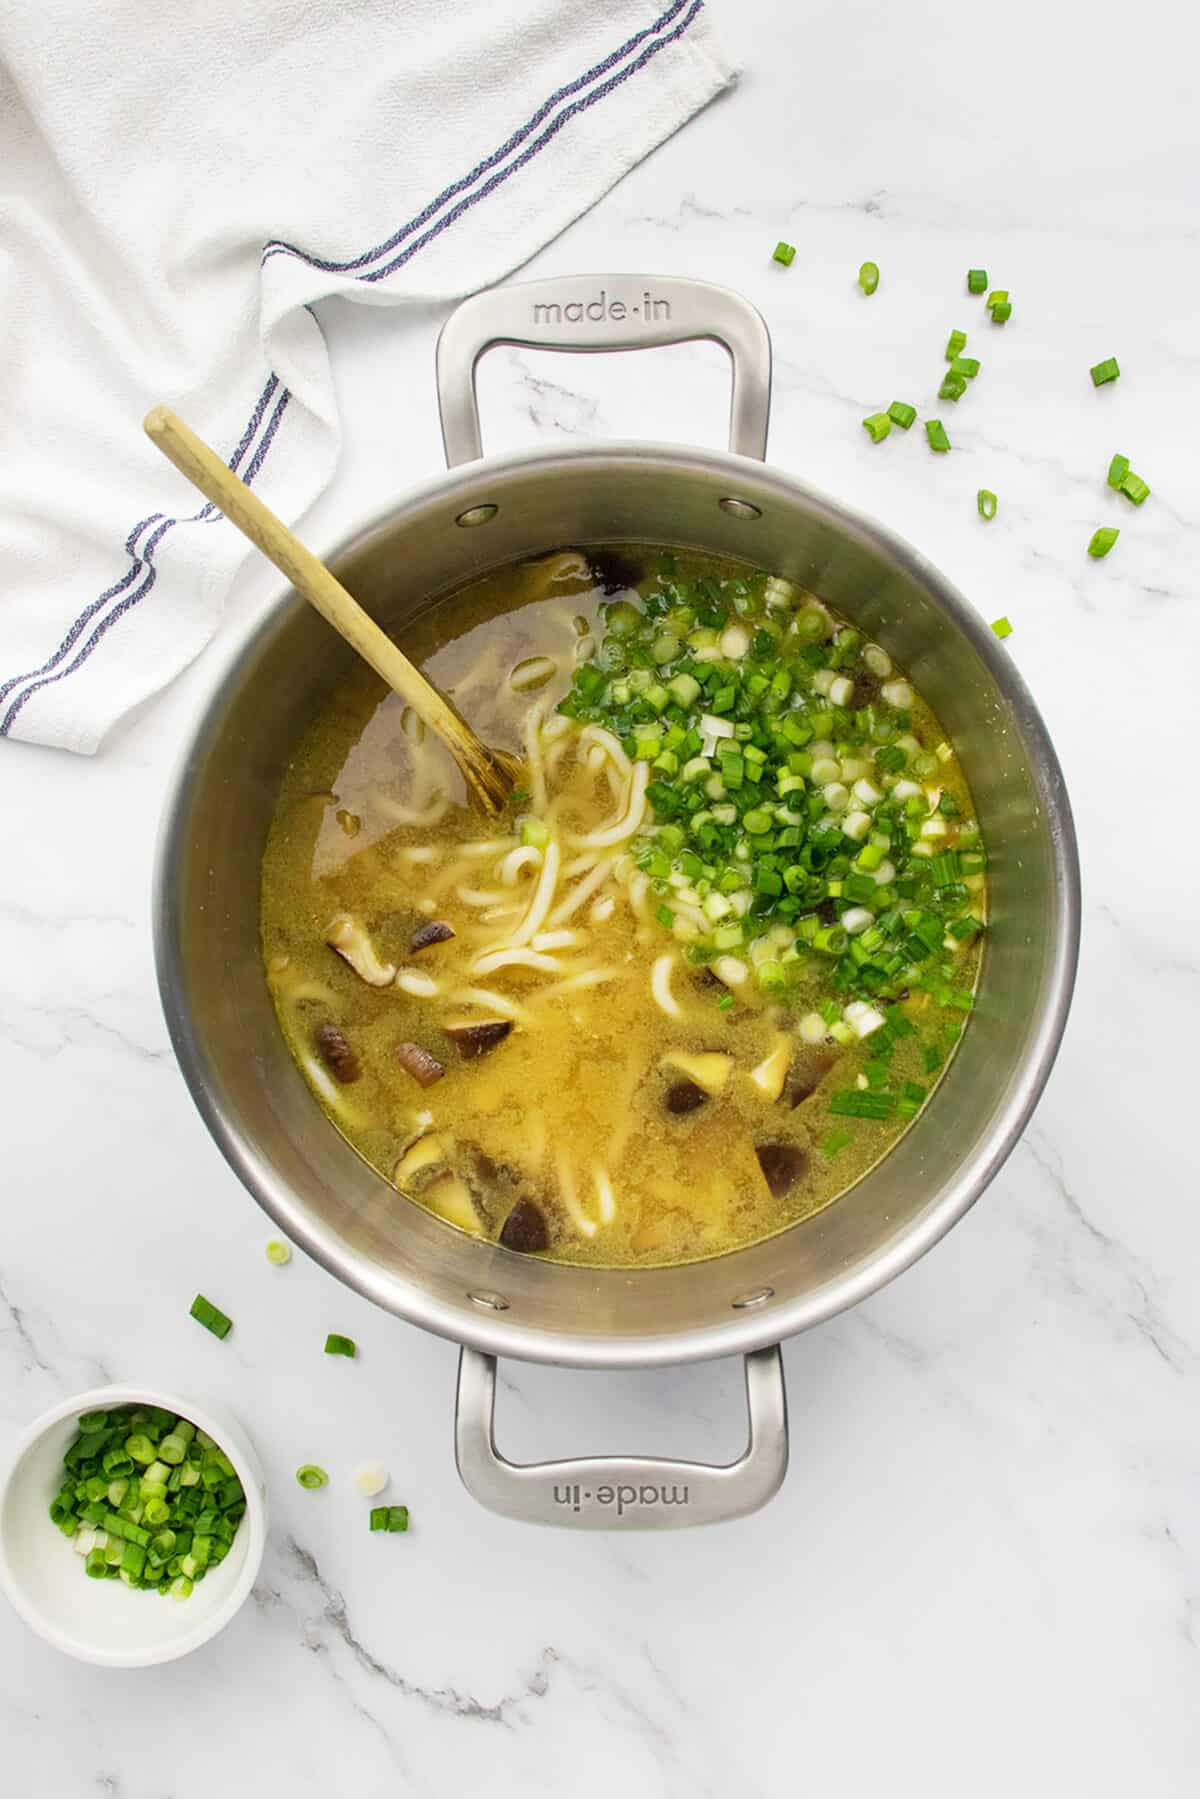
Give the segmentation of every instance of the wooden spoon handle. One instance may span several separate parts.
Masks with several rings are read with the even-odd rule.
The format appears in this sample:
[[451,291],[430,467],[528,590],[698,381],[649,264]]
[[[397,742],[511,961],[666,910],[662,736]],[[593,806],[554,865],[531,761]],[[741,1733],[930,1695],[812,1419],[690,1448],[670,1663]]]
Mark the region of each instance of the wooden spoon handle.
[[176,468],[279,568],[293,586],[445,743],[487,812],[494,814],[503,807],[513,787],[513,758],[494,756],[444,697],[434,688],[326,567],[243,482],[169,407],[157,406],[145,417],[144,428],[151,440]]

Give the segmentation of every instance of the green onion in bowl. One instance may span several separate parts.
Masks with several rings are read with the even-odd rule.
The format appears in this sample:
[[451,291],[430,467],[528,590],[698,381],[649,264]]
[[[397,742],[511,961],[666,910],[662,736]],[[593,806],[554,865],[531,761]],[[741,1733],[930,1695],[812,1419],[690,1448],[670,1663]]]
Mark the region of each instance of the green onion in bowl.
[[120,1579],[125,1585],[183,1599],[229,1552],[246,1509],[246,1494],[233,1465],[218,1444],[190,1421],[156,1405],[127,1405],[84,1413],[64,1453],[61,1484],[49,1507],[50,1518],[82,1557],[84,1572],[93,1579]]

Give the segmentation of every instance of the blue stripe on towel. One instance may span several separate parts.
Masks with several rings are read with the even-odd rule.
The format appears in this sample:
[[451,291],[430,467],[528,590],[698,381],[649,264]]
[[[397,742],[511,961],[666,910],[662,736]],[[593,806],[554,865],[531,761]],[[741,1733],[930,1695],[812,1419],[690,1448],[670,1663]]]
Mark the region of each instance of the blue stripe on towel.
[[[370,283],[387,277],[536,156],[573,116],[591,107],[647,65],[658,52],[682,37],[703,9],[703,0],[676,0],[660,17],[572,83],[550,95],[520,130],[385,242],[346,264],[323,262],[283,243],[272,243],[264,249],[263,260],[276,253],[293,253],[320,270],[343,271],[362,266],[389,252],[438,213],[447,200],[469,188],[486,170],[497,169],[481,187],[467,194],[418,239],[386,265],[356,277]],[[80,614],[53,655],[38,669],[0,683],[0,703],[15,688],[22,688],[0,720],[0,738],[6,737],[23,706],[39,689],[62,680],[84,664],[112,626],[152,590],[158,574],[152,556],[162,537],[178,523],[209,522],[221,515],[208,503],[195,514],[182,519],[152,514],[133,527],[124,545],[133,562],[126,574]],[[229,466],[236,471],[255,436],[279,383],[273,373],[262,391]],[[250,484],[260,469],[291,397],[284,388],[242,479]],[[609,78],[562,109],[532,142],[526,141],[559,102],[615,69]],[[119,595],[125,595],[99,622],[70,664],[60,666],[98,613]],[[521,154],[501,169],[495,166],[521,144]],[[616,66],[643,42],[646,48],[619,70]],[[156,526],[139,551],[135,547],[140,534],[152,525]],[[687,7],[683,17],[670,31],[662,31]],[[144,571],[146,577],[134,591],[126,592]]]
[[419,214],[399,229],[386,241],[346,261],[319,258],[284,240],[271,240],[264,248],[261,259],[264,263],[277,254],[288,254],[323,272],[346,273],[358,270],[393,250],[413,232],[427,224],[446,203],[471,186],[523,143],[557,105],[609,71],[639,45],[672,21],[688,5],[688,0],[673,0],[673,4],[653,22],[575,80],[552,93],[526,122],[502,145],[446,189]]
[[[37,670],[12,678],[0,685],[0,702],[15,687],[49,673],[68,655],[80,635],[92,618],[107,602],[126,590],[137,578],[144,566],[145,549],[139,553],[134,548],[141,533],[165,517],[157,513],[148,516],[135,525],[126,539],[124,547],[132,565],[125,575],[87,608],[76,620],[54,654]],[[277,376],[272,375],[261,394],[241,439],[229,462],[230,468],[236,473],[279,384]],[[184,522],[203,519],[214,510],[209,502],[201,511]],[[0,725],[0,737],[6,734],[13,712]],[[167,520],[168,528],[181,520]],[[155,538],[156,543],[161,536],[160,531]]]
[[[145,568],[148,572],[142,584],[103,616],[76,657],[64,667],[33,681],[13,701],[0,724],[0,737],[8,735],[13,722],[26,702],[41,688],[56,683],[77,670],[89,657],[110,628],[148,594],[157,579],[157,568],[153,561],[153,553],[161,539],[178,523],[211,522],[222,517],[209,501],[198,512],[183,519],[175,517],[164,518],[146,540],[131,576],[133,578]],[[261,441],[243,478],[250,484],[260,468],[290,399],[290,391],[283,388]],[[78,620],[70,635],[76,638],[87,617]],[[95,615],[96,605],[89,609],[89,615]]]

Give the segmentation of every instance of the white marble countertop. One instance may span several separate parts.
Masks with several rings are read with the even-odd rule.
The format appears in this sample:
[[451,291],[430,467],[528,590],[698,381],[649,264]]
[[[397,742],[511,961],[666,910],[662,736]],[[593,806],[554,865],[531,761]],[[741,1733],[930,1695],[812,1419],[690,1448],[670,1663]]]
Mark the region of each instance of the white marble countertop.
[[[250,1425],[271,1476],[274,1524],[260,1589],[223,1637],[183,1663],[138,1674],[97,1671],[58,1657],[0,1605],[0,1728],[6,1792],[139,1799],[254,1793],[671,1799],[891,1793],[999,1799],[1185,1799],[1200,1768],[1200,1259],[1194,1081],[1197,1034],[1195,747],[1200,620],[1195,579],[1200,19],[1169,3],[980,9],[921,0],[896,8],[708,0],[747,64],[742,86],[672,141],[540,257],[527,274],[615,268],[707,275],[746,291],[767,314],[777,354],[771,459],[894,525],[939,564],[986,615],[1012,617],[1011,647],[1056,738],[1076,807],[1084,860],[1085,926],[1079,989],[1064,1048],[1031,1130],[983,1201],[921,1265],[860,1309],[787,1346],[794,1454],[784,1493],[758,1517],[714,1530],[618,1538],[521,1528],[483,1513],[457,1484],[450,1436],[455,1350],[373,1308],[301,1258],[277,1272],[262,1257],[268,1226],[212,1147],[174,1068],[156,998],[147,920],[152,842],[165,774],[212,677],[211,653],[90,763],[10,744],[0,751],[0,1059],[5,1158],[0,1235],[0,1457],[34,1412],[100,1379],[139,1379],[227,1399]],[[481,387],[492,447],[563,433],[722,439],[727,394],[718,352],[689,348],[617,360],[492,357]],[[514,1456],[636,1448],[705,1456],[733,1453],[741,1430],[739,1371],[729,1364],[642,1376],[588,1375],[505,1365],[500,1440]],[[431,351],[441,311],[403,317],[338,305],[324,313],[342,394],[348,448],[340,478],[305,530],[318,545],[438,462]],[[949,422],[955,453],[931,458],[917,432],[873,449],[858,420],[898,395],[928,405],[951,326],[968,326],[985,369]],[[291,1471],[310,1457],[342,1472],[367,1455],[386,1461],[415,1521],[408,1539],[370,1539],[352,1489],[302,1492]],[[1011,325],[994,330],[963,290],[973,262],[1014,295]],[[1113,451],[1126,451],[1155,490],[1140,512],[1104,488]],[[238,1320],[222,1345],[186,1319],[198,1287]],[[1107,562],[1085,556],[1091,530],[1112,521],[1123,533]],[[357,1364],[319,1354],[328,1328],[358,1338]],[[244,616],[273,586],[256,569],[235,590]],[[1113,353],[1123,378],[1094,392],[1087,367]],[[884,272],[869,302],[853,283],[867,256]],[[1001,496],[993,525],[975,516],[980,485]],[[778,237],[798,246],[790,271],[769,261]]]

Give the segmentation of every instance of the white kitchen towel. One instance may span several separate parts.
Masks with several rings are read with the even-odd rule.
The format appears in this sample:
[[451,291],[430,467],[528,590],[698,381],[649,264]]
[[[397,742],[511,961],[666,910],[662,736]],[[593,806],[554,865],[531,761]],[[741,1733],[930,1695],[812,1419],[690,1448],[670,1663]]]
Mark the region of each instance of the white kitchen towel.
[[244,542],[209,506],[180,509],[180,480],[141,436],[140,420],[151,403],[168,399],[289,522],[297,519],[325,486],[335,466],[340,435],[328,355],[311,303],[337,293],[378,305],[456,297],[490,284],[524,262],[735,77],[698,0],[253,0],[104,0],[0,0],[0,735],[92,753],[114,722],[176,675],[213,635]]

